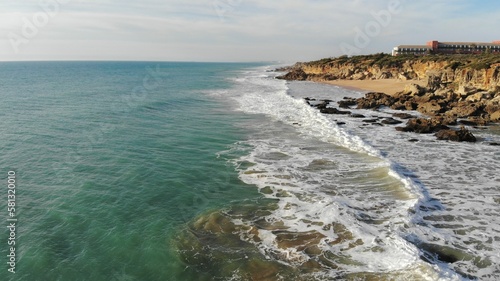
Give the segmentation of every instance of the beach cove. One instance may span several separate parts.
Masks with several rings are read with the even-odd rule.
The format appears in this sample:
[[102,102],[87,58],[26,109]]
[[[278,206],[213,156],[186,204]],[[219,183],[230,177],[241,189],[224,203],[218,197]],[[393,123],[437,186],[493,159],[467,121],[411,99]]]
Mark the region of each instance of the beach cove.
[[414,84],[421,86],[426,86],[427,81],[423,80],[408,80],[392,79],[370,80],[350,80],[342,79],[344,80],[322,81],[322,83],[343,87],[357,91],[376,92],[380,92],[385,93],[389,95],[395,95],[395,94],[403,91],[407,88]]

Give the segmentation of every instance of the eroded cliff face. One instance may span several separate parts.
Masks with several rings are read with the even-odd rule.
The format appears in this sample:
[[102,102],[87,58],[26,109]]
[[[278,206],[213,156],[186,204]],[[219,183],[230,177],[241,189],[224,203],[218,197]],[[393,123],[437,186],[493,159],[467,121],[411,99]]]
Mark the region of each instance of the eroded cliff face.
[[[445,57],[441,56],[430,56],[406,58],[394,57],[382,54],[368,56],[344,57],[305,63],[298,63],[286,69],[289,73],[278,78],[289,80],[327,81],[340,79],[355,80],[399,79],[404,80],[423,80],[427,82],[427,87],[421,87],[410,82],[406,88],[392,97],[393,101],[382,105],[401,110],[416,110],[431,116],[439,116],[454,120],[462,118],[470,119],[469,123],[480,124],[486,124],[490,122],[500,122],[500,56],[489,55],[471,56],[450,55]],[[373,97],[367,94],[368,104],[378,104],[385,99],[378,98],[381,92]]]
[[475,89],[479,91],[496,91],[500,84],[500,63],[490,65],[490,67],[485,69],[474,69],[470,67],[462,69],[453,69],[442,63],[430,63],[421,65],[419,64],[410,65],[410,72],[413,68],[419,79],[427,79],[430,77],[437,77],[443,86],[449,85],[451,87],[456,89],[465,88]]
[[397,79],[408,80],[414,79],[419,80],[429,80],[430,77],[436,83],[440,83],[442,87],[452,88],[455,90],[462,88],[471,88],[481,91],[496,91],[500,84],[500,63],[492,64],[488,67],[483,69],[478,69],[471,67],[454,67],[453,61],[431,61],[409,60],[398,66],[392,66],[390,65],[382,66],[368,62],[359,62],[357,63],[332,61],[328,63],[320,63],[316,62],[304,63],[298,63],[294,65],[289,73],[281,78],[289,80],[301,80],[322,81],[342,79],[352,80],[379,79],[389,79],[393,78]]

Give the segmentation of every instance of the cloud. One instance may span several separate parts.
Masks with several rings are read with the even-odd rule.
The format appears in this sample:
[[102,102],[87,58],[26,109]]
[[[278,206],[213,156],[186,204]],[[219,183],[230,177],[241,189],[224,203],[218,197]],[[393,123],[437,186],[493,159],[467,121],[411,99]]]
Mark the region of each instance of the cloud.
[[[353,0],[349,1],[331,0],[290,0],[286,1],[242,0],[146,0],[142,1],[120,0],[104,0],[100,1],[84,0],[68,0],[67,4],[61,4],[48,23],[40,27],[36,35],[28,39],[29,43],[19,45],[19,52],[15,53],[13,48],[1,48],[0,60],[47,59],[104,59],[108,56],[113,59],[200,60],[214,61],[239,60],[267,60],[273,58],[277,60],[303,60],[342,55],[340,45],[344,43],[353,44],[359,30],[364,30],[374,19],[373,14],[387,10],[392,0]],[[487,37],[495,33],[494,26],[498,26],[499,4],[493,4],[491,9],[480,8],[474,1],[460,0],[424,0],[420,1],[398,0],[402,8],[400,13],[393,14],[389,24],[381,27],[375,36],[371,36],[369,44],[360,49],[361,53],[389,52],[394,45],[409,43],[423,43],[431,39],[490,41],[496,39]],[[36,0],[26,0],[21,4],[14,2],[0,4],[0,33],[4,34],[0,46],[11,46],[7,34],[15,33],[23,37],[22,30],[26,20],[33,21],[33,15],[45,12]],[[483,15],[479,18],[475,11]]]

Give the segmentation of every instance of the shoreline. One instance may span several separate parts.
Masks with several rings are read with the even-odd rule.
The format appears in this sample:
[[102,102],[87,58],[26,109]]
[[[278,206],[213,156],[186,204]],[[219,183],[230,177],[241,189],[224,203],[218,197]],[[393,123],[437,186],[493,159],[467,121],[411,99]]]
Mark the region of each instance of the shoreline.
[[424,80],[411,80],[391,79],[369,80],[351,80],[341,79],[343,80],[319,81],[316,82],[342,87],[352,90],[364,92],[381,92],[393,96],[397,93],[403,91],[405,87],[411,84],[416,84],[420,86],[425,87],[428,83]]
[[[438,140],[477,142],[477,138],[465,126],[475,127],[488,125],[492,122],[490,118],[484,119],[480,116],[475,115],[477,108],[473,105],[468,104],[449,109],[450,114],[444,115],[440,112],[445,105],[440,105],[429,96],[435,93],[411,96],[427,86],[427,81],[412,79],[408,80],[394,79],[362,80],[317,80],[313,82],[335,86],[362,93],[365,97],[357,98],[352,98],[344,97],[343,100],[337,102],[339,109],[335,107],[329,107],[330,100],[323,100],[321,104],[310,105],[319,109],[321,113],[328,114],[351,114],[351,111],[345,111],[341,108],[348,109],[355,105],[359,109],[370,109],[375,110],[381,106],[386,106],[392,109],[406,111],[418,111],[426,117],[416,117],[408,113],[401,113],[399,117],[402,119],[409,119],[405,126],[394,127],[397,131],[423,133],[427,134],[434,133]],[[404,122],[402,120],[397,120],[390,118],[381,123],[396,125]],[[463,112],[470,109],[475,111],[471,113]],[[459,129],[448,127],[461,125]],[[490,145],[500,145],[493,141]],[[467,118],[467,120],[458,120],[463,119]]]

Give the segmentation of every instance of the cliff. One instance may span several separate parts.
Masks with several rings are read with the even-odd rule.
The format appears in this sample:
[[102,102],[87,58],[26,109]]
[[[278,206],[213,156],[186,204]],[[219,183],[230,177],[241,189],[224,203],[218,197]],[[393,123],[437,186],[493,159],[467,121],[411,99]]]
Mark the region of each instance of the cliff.
[[396,57],[386,54],[378,54],[374,55],[332,58],[316,61],[296,64],[288,69],[290,72],[281,78],[289,80],[299,80],[322,81],[345,79],[349,80],[382,79],[394,78],[404,80],[432,80],[433,86],[446,87],[457,91],[461,88],[473,88],[479,91],[496,91],[500,84],[500,56],[492,54],[478,55],[439,55],[417,56],[400,56]]
[[[430,116],[442,116],[453,120],[467,118],[474,124],[480,125],[500,121],[500,55],[491,54],[475,55],[437,55],[415,56],[399,56],[395,57],[385,54],[375,54],[377,55],[331,58],[316,61],[296,64],[281,70],[289,73],[277,78],[290,80],[328,81],[341,79],[348,80],[363,80],[392,79],[409,80],[409,84],[405,90],[394,95],[392,102],[384,105],[396,109],[416,110]],[[427,84],[426,88],[411,84],[410,80],[424,80]],[[371,98],[370,103],[377,103],[377,98]]]
[[[301,63],[279,70],[289,72],[277,79],[295,80],[328,81],[341,79],[354,80],[362,80],[393,79],[408,80],[408,84],[404,90],[392,95],[374,92],[367,93],[364,97],[356,99],[348,98],[337,102],[340,108],[377,109],[384,106],[397,110],[417,110],[431,118],[411,118],[404,127],[395,127],[399,131],[425,133],[435,133],[438,139],[475,142],[476,138],[464,126],[458,130],[448,128],[449,125],[483,126],[493,122],[500,122],[500,56],[492,54],[474,55],[456,55],[392,56],[384,54],[377,55],[333,58],[310,62]],[[348,114],[351,112],[335,109],[328,100],[315,106],[324,114]],[[428,86],[422,87],[410,81],[421,80],[426,82]],[[403,121],[395,120],[398,124]]]

